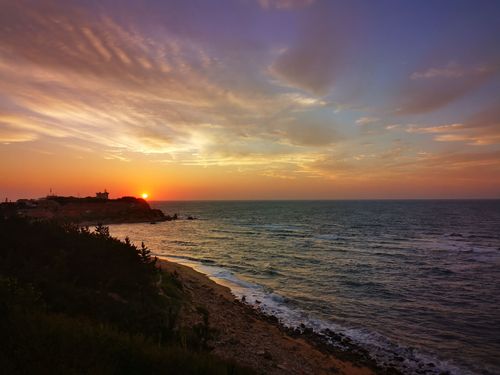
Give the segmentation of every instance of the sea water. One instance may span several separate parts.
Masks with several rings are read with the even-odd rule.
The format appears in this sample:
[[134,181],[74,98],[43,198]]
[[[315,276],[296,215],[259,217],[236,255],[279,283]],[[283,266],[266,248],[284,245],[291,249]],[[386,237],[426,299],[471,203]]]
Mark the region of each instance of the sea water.
[[[151,224],[127,224],[110,226],[111,235],[121,238],[128,237],[138,245],[142,240],[155,254],[190,266],[229,286],[234,294],[270,314],[276,315],[284,324],[292,326],[303,324],[320,333],[327,329],[343,334],[365,349],[381,364],[394,366],[406,373],[500,374],[500,200],[462,200],[417,201],[324,201],[156,202],[151,205],[169,214],[179,213],[181,220]],[[185,220],[190,215],[198,220]]]

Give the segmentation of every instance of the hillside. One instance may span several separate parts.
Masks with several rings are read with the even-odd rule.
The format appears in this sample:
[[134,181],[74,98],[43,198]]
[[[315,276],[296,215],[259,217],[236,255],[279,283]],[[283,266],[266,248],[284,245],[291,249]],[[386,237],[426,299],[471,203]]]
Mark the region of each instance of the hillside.
[[120,373],[233,374],[248,373],[247,370],[209,354],[204,345],[208,328],[201,325],[180,328],[177,323],[179,311],[182,307],[191,303],[176,275],[160,271],[146,247],[138,248],[131,244],[111,238],[106,227],[98,226],[94,232],[71,225],[62,226],[48,221],[34,222],[11,218],[0,220],[0,331],[3,335],[0,350],[0,367],[3,373],[47,373],[56,374],[79,373]]

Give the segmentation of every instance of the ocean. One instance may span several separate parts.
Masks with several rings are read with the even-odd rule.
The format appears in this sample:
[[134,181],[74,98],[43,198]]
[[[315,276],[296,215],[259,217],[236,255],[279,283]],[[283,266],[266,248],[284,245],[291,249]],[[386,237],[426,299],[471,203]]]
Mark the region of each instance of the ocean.
[[182,220],[152,224],[126,224],[109,226],[111,234],[119,238],[129,237],[137,245],[143,240],[154,254],[191,266],[230,287],[235,295],[278,317],[285,325],[296,326],[303,324],[321,334],[328,329],[346,336],[365,349],[381,364],[393,366],[408,374],[500,374],[500,200],[445,200],[361,201],[223,201],[153,202],[152,206],[169,214],[178,213],[182,219],[192,215],[198,220]]

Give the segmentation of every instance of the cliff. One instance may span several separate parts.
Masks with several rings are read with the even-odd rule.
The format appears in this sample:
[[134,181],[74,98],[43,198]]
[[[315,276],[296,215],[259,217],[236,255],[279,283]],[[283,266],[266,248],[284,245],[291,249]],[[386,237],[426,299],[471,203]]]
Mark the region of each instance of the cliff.
[[124,197],[116,199],[102,199],[90,197],[84,198],[51,196],[46,198],[37,200],[18,200],[16,203],[2,204],[2,208],[3,216],[12,216],[13,213],[18,216],[37,219],[53,219],[59,221],[66,221],[88,225],[98,223],[104,224],[119,223],[148,222],[166,221],[176,219],[165,214],[160,210],[156,209],[152,209],[144,199],[132,197]]

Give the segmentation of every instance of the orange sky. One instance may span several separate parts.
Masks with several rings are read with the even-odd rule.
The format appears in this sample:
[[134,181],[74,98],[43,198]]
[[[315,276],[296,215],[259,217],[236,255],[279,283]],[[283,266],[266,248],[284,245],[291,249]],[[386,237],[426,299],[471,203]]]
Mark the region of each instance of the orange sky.
[[113,1],[0,1],[0,198],[42,197],[52,188],[56,194],[88,196],[106,188],[113,196],[149,194],[151,200],[202,199],[339,199],[400,198],[500,198],[500,71],[498,6],[483,1],[457,8],[444,1],[437,7],[416,3],[411,10],[399,5],[374,7],[370,1],[358,6],[319,0],[221,0],[216,6],[195,0],[183,2],[125,2],[118,8]]

